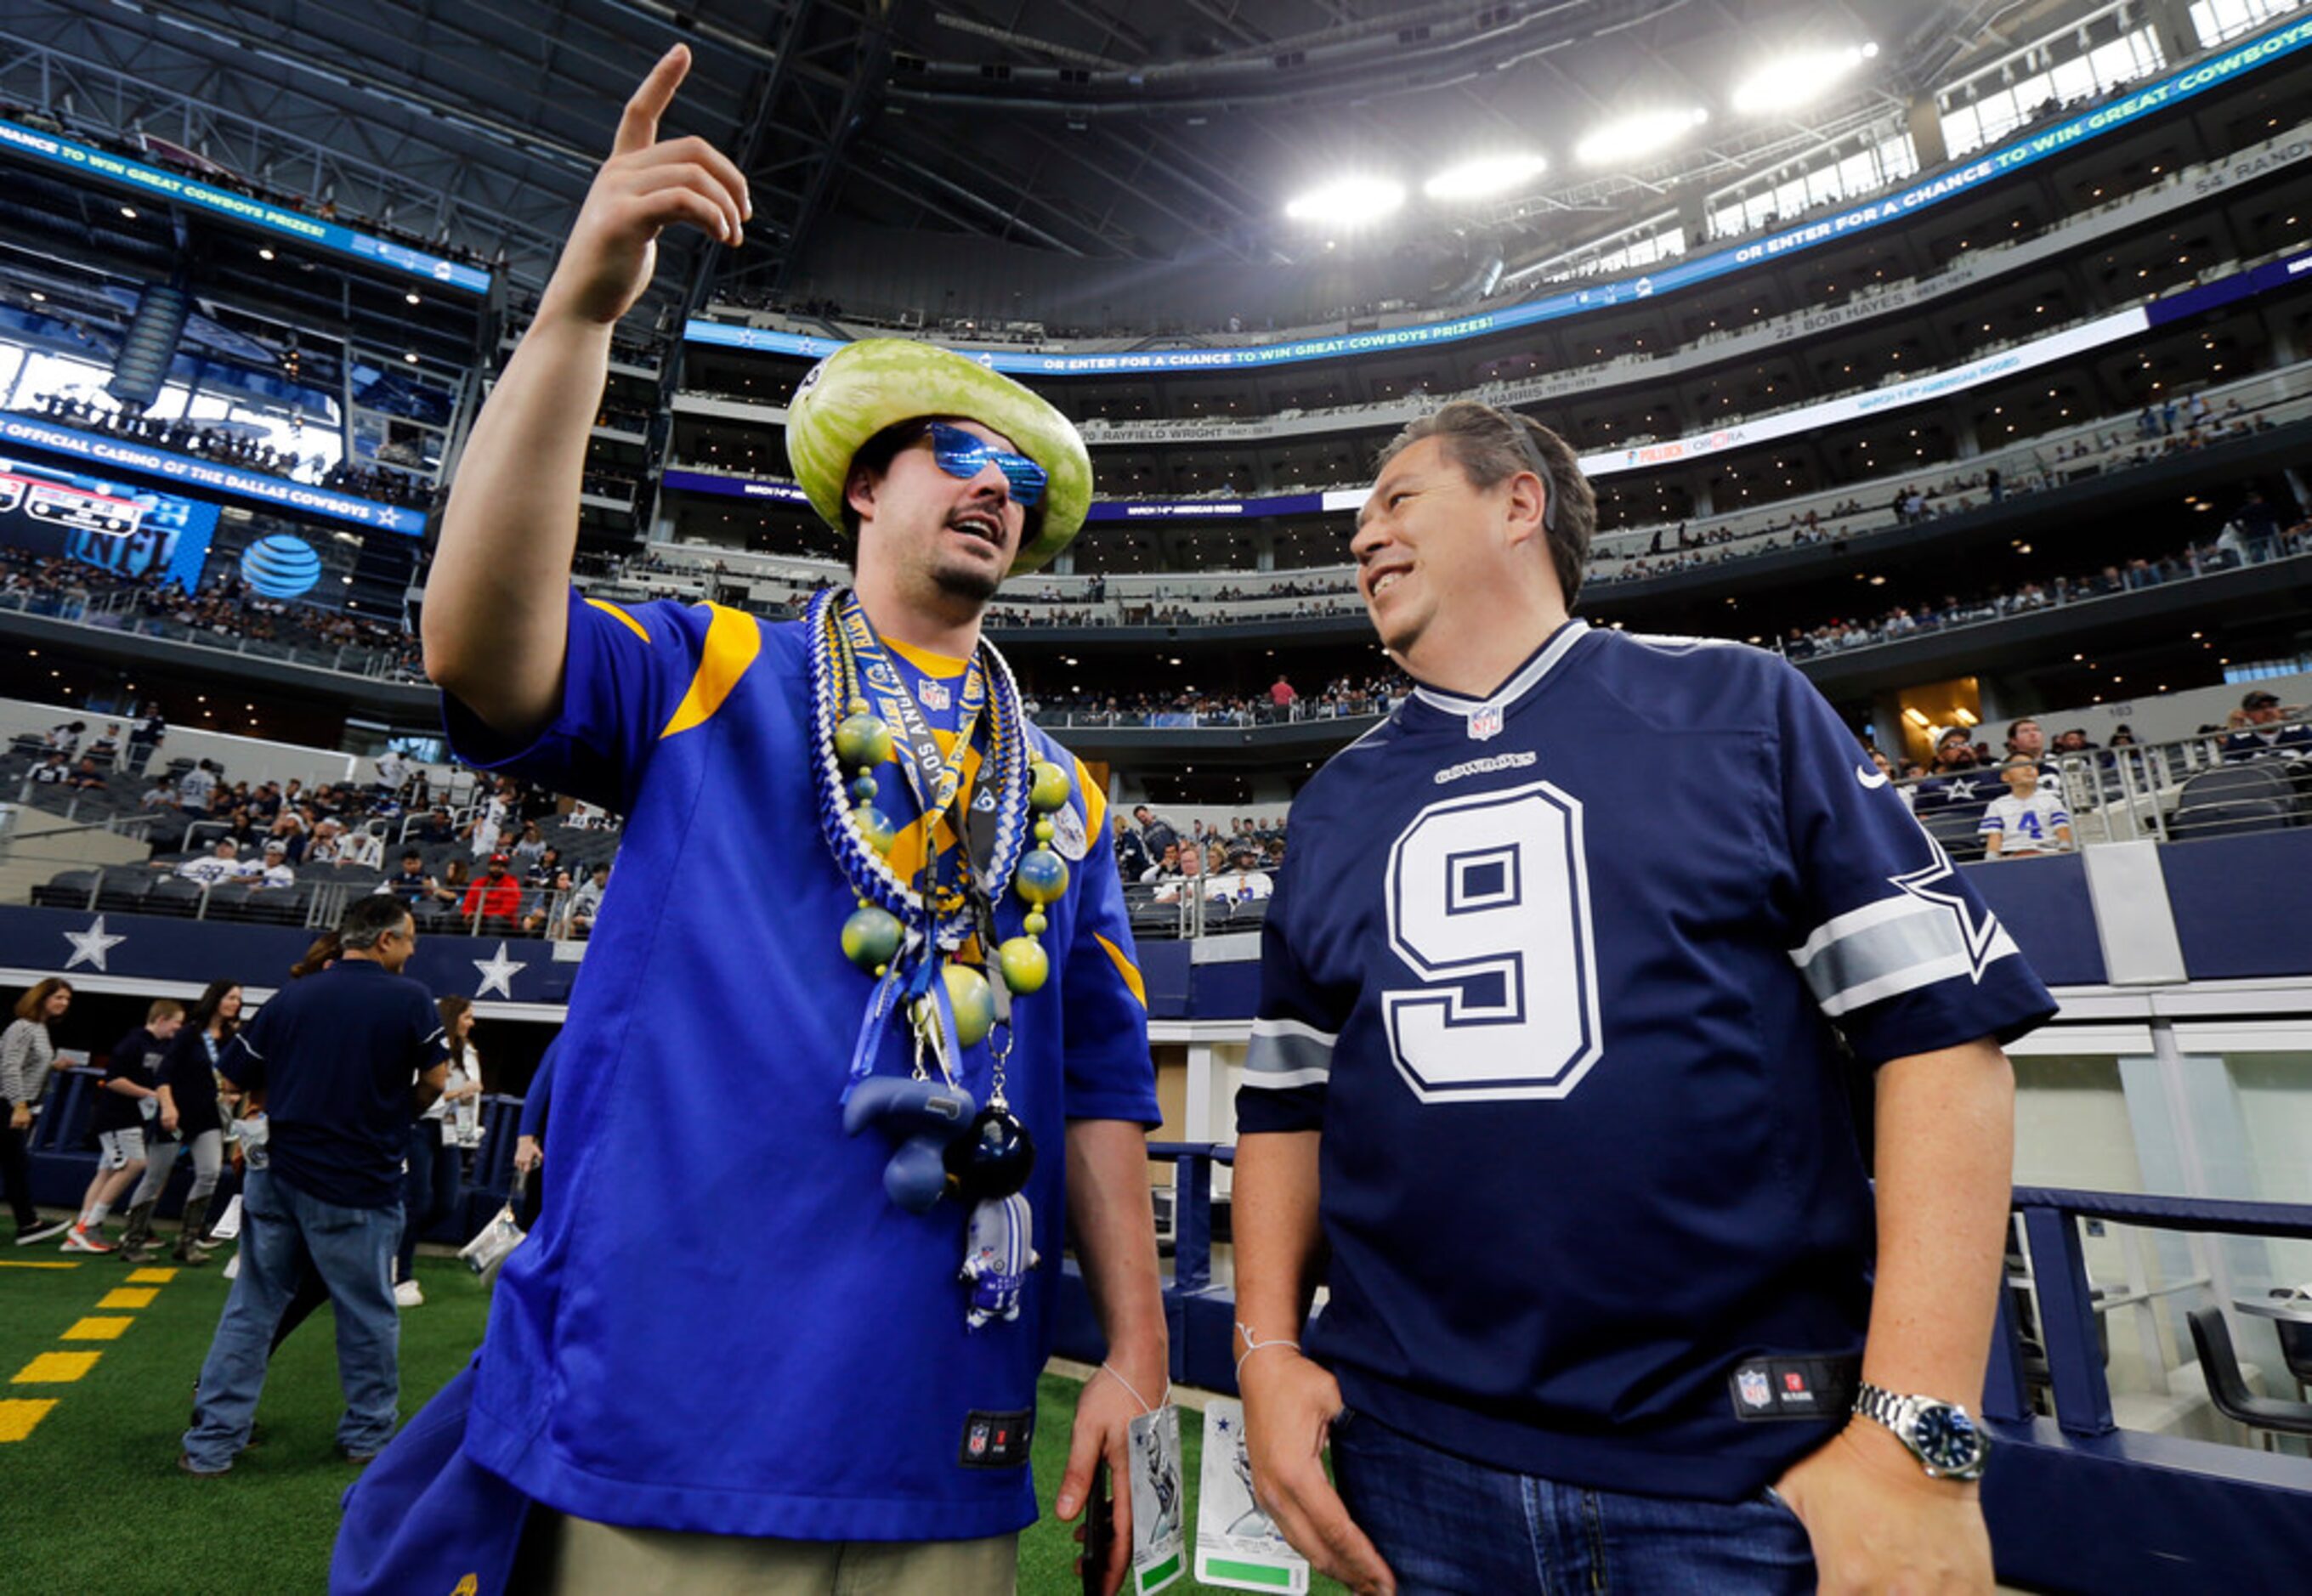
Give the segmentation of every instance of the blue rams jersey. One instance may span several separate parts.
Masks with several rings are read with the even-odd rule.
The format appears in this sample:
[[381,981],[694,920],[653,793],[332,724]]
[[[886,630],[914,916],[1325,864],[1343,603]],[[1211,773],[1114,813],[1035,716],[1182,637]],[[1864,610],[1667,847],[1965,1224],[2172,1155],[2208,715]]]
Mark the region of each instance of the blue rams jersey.
[[1569,623],[1489,700],[1422,690],[1313,778],[1292,807],[1288,856],[1263,931],[1263,991],[1237,1111],[1239,1134],[1320,1130],[1321,1214],[1331,1293],[1309,1343],[1355,1409],[1479,1462],[1597,1488],[1735,1501],[1754,1495],[1843,1417],[1743,1419],[1734,1374],[1747,1360],[1849,1358],[1862,1348],[1875,1222],[1838,1037],[1866,1064],[2031,1028],[2054,1006],[2012,943],[1808,683],[1774,656],[1738,646],[1635,637]]
[[[1072,758],[1031,728],[1038,754],[1074,771],[1076,793],[1054,841],[1073,877],[1043,935],[1053,972],[1043,990],[1015,1001],[1008,1095],[1039,1149],[1028,1192],[1042,1266],[1027,1276],[1018,1321],[967,1331],[966,1208],[949,1199],[919,1217],[896,1208],[881,1184],[891,1138],[843,1133],[840,1098],[873,981],[841,952],[839,930],[856,903],[822,840],[816,805],[806,631],[712,606],[617,607],[573,595],[562,710],[530,747],[511,749],[451,701],[446,716],[460,755],[626,815],[623,846],[554,1060],[553,1191],[539,1229],[501,1274],[473,1385],[464,1452],[548,1506],[601,1522],[693,1531],[818,1539],[964,1539],[1017,1531],[1037,1513],[1022,1446],[992,1468],[969,1447],[972,1426],[1030,1415],[1051,1339],[1063,1237],[1065,1123],[1077,1117],[1158,1122],[1143,997],[1105,828],[1105,798]],[[906,787],[887,769],[879,803],[922,844]],[[876,1068],[906,1073],[911,1040],[901,1023],[886,1032]],[[984,1100],[990,1064],[984,1042],[958,1072]],[[1001,935],[1018,935],[1026,905],[1007,891],[996,910]]]

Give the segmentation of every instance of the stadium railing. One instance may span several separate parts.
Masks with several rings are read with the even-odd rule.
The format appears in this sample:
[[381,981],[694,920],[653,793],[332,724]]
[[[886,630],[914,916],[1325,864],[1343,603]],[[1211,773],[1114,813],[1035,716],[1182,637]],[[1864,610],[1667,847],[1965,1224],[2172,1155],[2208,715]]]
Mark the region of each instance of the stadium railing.
[[136,613],[147,595],[144,589],[125,589],[109,594],[0,592],[0,611],[13,611],[105,631],[156,638],[226,652],[375,679],[421,683],[425,679],[412,641],[400,650],[356,643],[302,645],[237,634],[229,637],[162,615]]
[[[2098,1291],[2090,1285],[2082,1226],[2122,1225],[2160,1234],[2312,1240],[2312,1206],[2090,1192],[2022,1186],[2011,1197],[2026,1242],[2020,1269],[2001,1294],[1981,1410],[1996,1449],[1983,1494],[2002,1582],[2045,1590],[2261,1589],[2312,1563],[2312,1459],[2179,1434],[2121,1428],[2106,1370],[2111,1337],[2098,1327],[2112,1315],[2132,1318],[2152,1350],[2141,1410],[2200,1409],[2204,1373],[2164,1356],[2184,1309],[2206,1297],[2223,1308],[2261,1287],[2194,1248],[2194,1261],[2140,1286]],[[1214,1252],[1232,1238],[1228,1208],[1215,1199],[1214,1169],[1233,1165],[1230,1144],[1151,1142],[1146,1149],[1160,1197],[1160,1241],[1172,1263],[1164,1291],[1174,1382],[1213,1391],[1236,1392],[1233,1278]],[[1058,1318],[1060,1355],[1096,1365],[1104,1348],[1080,1270],[1065,1262]]]

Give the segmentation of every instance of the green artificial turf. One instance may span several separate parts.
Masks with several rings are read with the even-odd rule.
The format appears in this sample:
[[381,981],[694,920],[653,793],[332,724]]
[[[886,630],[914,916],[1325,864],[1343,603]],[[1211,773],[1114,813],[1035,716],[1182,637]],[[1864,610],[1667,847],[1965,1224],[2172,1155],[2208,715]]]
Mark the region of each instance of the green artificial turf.
[[[222,1252],[207,1269],[182,1269],[141,1308],[99,1307],[134,1271],[110,1257],[83,1258],[70,1270],[0,1267],[0,1402],[54,1397],[57,1402],[22,1440],[0,1443],[0,1590],[220,1596],[323,1591],[341,1495],[357,1471],[335,1455],[334,1431],[342,1406],[336,1378],[333,1320],[325,1308],[293,1336],[273,1362],[258,1418],[263,1438],[223,1478],[193,1479],[175,1469],[193,1386],[228,1290]],[[455,1261],[420,1260],[426,1304],[403,1315],[401,1412],[407,1417],[464,1365],[485,1330],[487,1295]],[[1022,1537],[1019,1590],[1027,1596],[1071,1596],[1079,1590],[1071,1528],[1048,1517],[1064,1461],[1077,1382],[1049,1374],[1041,1382],[1033,1465],[1044,1517]],[[100,1353],[84,1376],[68,1383],[8,1383],[42,1353]],[[1193,1509],[1201,1451],[1201,1416],[1183,1411],[1184,1478]],[[117,1340],[64,1340],[81,1319],[129,1318]],[[41,1246],[0,1252],[0,1263],[76,1261]],[[1208,1589],[1186,1579],[1170,1592]],[[1336,1593],[1341,1587],[1318,1579],[1315,1590]]]

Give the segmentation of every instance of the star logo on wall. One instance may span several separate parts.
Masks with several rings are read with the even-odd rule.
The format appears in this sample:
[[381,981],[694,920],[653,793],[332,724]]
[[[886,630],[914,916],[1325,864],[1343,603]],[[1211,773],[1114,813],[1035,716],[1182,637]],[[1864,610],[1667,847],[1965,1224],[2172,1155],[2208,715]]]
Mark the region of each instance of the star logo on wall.
[[475,996],[478,999],[488,996],[494,990],[512,1001],[511,981],[513,976],[527,968],[527,962],[512,960],[508,955],[508,945],[501,940],[492,959],[470,961],[482,978]]
[[85,930],[78,932],[66,931],[62,933],[74,950],[63,967],[67,971],[85,964],[101,973],[108,972],[108,950],[127,939],[122,935],[107,933],[104,917],[99,914]]

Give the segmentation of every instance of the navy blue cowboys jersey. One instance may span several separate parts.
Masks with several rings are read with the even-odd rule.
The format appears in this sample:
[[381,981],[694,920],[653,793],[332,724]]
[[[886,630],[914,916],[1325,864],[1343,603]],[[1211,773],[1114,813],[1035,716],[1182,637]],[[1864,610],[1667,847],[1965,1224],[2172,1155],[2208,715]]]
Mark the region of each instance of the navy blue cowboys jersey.
[[1738,646],[1631,636],[1570,623],[1487,701],[1422,689],[1309,782],[1292,811],[1289,852],[1263,932],[1263,995],[1237,1111],[1239,1134],[1321,1129],[1321,1211],[1331,1295],[1309,1343],[1356,1410],[1476,1461],[1598,1488],[1732,1501],[1753,1495],[1837,1427],[1842,1413],[1808,1417],[1760,1380],[1860,1354],[1866,1327],[1874,1216],[1843,1072],[1989,1035],[2008,1041],[2048,1017],[2055,1005],[2009,938],[1808,683],[1776,657]]

